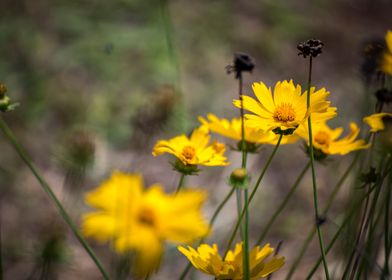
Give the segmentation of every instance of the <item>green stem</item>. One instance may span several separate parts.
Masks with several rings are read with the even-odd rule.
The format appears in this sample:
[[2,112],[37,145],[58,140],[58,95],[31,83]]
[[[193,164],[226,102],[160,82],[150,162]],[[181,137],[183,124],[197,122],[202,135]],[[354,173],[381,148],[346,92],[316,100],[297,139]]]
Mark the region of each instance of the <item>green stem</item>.
[[286,195],[284,199],[275,212],[269,220],[265,228],[261,234],[260,235],[256,244],[260,245],[264,239],[277,218],[286,206],[289,201],[295,192],[297,188],[302,180],[304,176],[310,167],[310,162],[308,162],[299,175],[288,193]]
[[385,254],[384,266],[382,274],[383,278],[384,278],[388,277],[390,273],[389,270],[389,259],[391,251],[390,249],[390,245],[391,243],[389,239],[389,218],[391,194],[391,188],[392,186],[391,181],[392,176],[390,176],[389,179],[389,183],[387,187],[387,199],[385,207],[384,222],[384,256]]
[[184,184],[185,180],[185,178],[186,174],[182,173],[181,173],[178,185],[176,189],[176,193],[178,193],[182,188]]
[[[342,223],[342,224],[331,240],[326,249],[326,253],[328,253],[331,249],[341,233],[344,228],[348,223],[351,219],[352,217],[357,211],[361,205],[363,201],[364,200],[371,194],[374,189],[377,189],[377,187],[381,188],[384,179],[386,175],[384,173],[379,182],[376,182],[373,188],[370,188],[368,192],[352,207]],[[306,280],[311,279],[311,278],[316,271],[318,267],[322,261],[322,257],[320,257],[317,262],[314,266],[311,271],[308,275],[306,279]]]
[[[224,206],[232,196],[234,194],[235,188],[231,188],[230,192],[228,193],[224,199],[219,205],[215,211],[211,219],[210,218],[209,227],[211,228],[213,226],[216,219],[219,213],[220,213]],[[181,280],[185,279],[185,278],[189,271],[192,265],[189,261],[187,265],[187,266],[181,274],[179,278]],[[205,238],[203,238],[198,242],[198,246],[202,244],[205,240]]]
[[91,248],[79,232],[76,225],[75,225],[66,211],[54,193],[49,185],[39,173],[35,166],[25,151],[16,139],[14,135],[1,116],[0,119],[0,128],[10,142],[13,146],[18,154],[31,171],[38,181],[43,189],[52,201],[67,224],[77,239],[79,241],[100,271],[104,279],[110,279],[108,274],[105,270],[102,264]]
[[[384,174],[373,198],[373,199],[366,222],[364,226],[364,237],[363,244],[361,247],[365,248],[365,253],[369,255],[371,254],[373,241],[373,234],[376,228],[378,222],[378,218],[376,218],[376,222],[374,222],[374,216],[376,215],[376,211],[381,191],[383,179],[387,175],[389,174],[390,169],[391,161],[387,162],[385,170],[381,170],[384,165],[384,161],[385,157],[384,157],[380,164],[379,170],[380,170],[381,174]],[[357,274],[356,279],[360,279],[360,276],[363,270],[368,268],[368,265],[360,255],[357,255],[356,260],[353,266],[352,273],[350,279],[354,279],[356,272]],[[382,207],[380,208],[378,216],[381,216],[383,214]],[[387,196],[383,196],[385,197],[384,204],[387,200]]]
[[[328,268],[325,256],[324,246],[322,234],[318,221],[319,217],[318,201],[317,192],[317,186],[316,173],[314,163],[313,139],[312,134],[311,113],[309,112],[308,122],[309,138],[309,145],[311,165],[312,176],[313,188],[313,193],[315,216],[317,231],[318,236],[319,240],[319,244],[322,256],[325,274],[327,280],[330,279],[329,275]],[[307,108],[309,111],[310,105],[310,92],[311,84],[312,62],[312,56],[310,56],[309,65],[309,75],[307,89]]]
[[[248,230],[249,220],[248,197],[248,191],[245,187],[244,192],[244,202],[245,216],[242,235],[243,245],[243,265],[244,279],[247,280],[250,278],[249,271],[249,241]],[[240,70],[238,74],[239,86],[239,96],[241,104],[240,108],[241,126],[241,139],[242,161],[242,168],[246,168],[247,152],[245,146],[245,134],[244,113],[243,102],[242,87],[243,81],[242,77],[242,73]],[[240,207],[239,210],[243,208]]]
[[[369,192],[354,206],[345,218],[341,225],[331,240],[327,247],[325,252],[328,253],[332,248],[334,244],[335,243],[342,232],[345,226],[347,225],[351,218],[355,213],[358,209],[361,204],[361,203],[366,197],[370,195],[371,192]],[[318,266],[320,265],[322,261],[322,257],[320,257],[306,278],[306,280],[310,280],[314,274],[317,270]]]
[[[364,246],[366,243],[366,235],[367,235],[369,226],[372,226],[373,221],[377,205],[377,203],[381,190],[381,185],[376,191],[373,197],[373,199],[370,205],[370,209],[364,213],[364,218],[365,222],[363,226],[359,228],[359,237],[360,237],[358,241],[355,245],[355,248]],[[358,265],[362,264],[361,260],[361,256],[357,254],[354,259],[355,259],[353,266],[349,279],[354,279],[354,277],[358,268]],[[384,163],[385,157],[383,157],[379,166],[378,170],[383,174],[383,170],[382,169],[384,165]],[[369,200],[369,196],[366,201],[366,205],[365,210],[367,210],[368,205],[367,204]],[[365,244],[361,245],[360,243],[365,243]],[[386,170],[388,168],[388,164],[387,166]],[[366,216],[368,218],[365,220]]]
[[[332,203],[340,190],[351,171],[360,157],[360,153],[357,153],[355,157],[335,186],[333,190],[329,196],[325,207],[323,210],[323,215],[325,215],[328,211],[332,205]],[[290,280],[291,279],[307,249],[316,232],[316,230],[314,226],[311,231],[308,234],[302,245],[299,253],[296,257],[285,279]]]
[[283,136],[284,135],[280,134],[278,141],[273,151],[267,160],[267,161],[251,193],[248,200],[247,207],[244,207],[243,211],[242,211],[241,215],[237,221],[234,228],[229,240],[226,251],[224,255],[225,257],[226,255],[230,249],[234,240],[236,234],[243,218],[246,212],[246,210],[249,206],[251,201],[252,201],[255,194],[267,170],[280,145]]
[[244,274],[244,278],[245,280],[249,280],[250,278],[249,265],[249,235],[248,228],[249,220],[248,199],[248,189],[244,189],[244,198],[245,206],[244,204],[245,213],[244,226],[244,230],[243,251],[243,260]]
[[3,280],[3,265],[2,248],[2,234],[1,236],[2,230],[2,215],[1,217],[2,209],[2,205],[1,196],[0,199],[0,280]]

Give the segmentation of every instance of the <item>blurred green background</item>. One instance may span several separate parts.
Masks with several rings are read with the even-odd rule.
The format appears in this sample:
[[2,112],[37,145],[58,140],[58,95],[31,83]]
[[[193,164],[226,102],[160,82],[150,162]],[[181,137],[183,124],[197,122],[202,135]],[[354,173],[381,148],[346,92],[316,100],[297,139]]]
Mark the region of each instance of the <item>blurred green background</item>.
[[[232,63],[234,51],[249,53],[256,60],[256,68],[251,75],[245,75],[245,93],[251,94],[250,84],[254,81],[263,81],[272,86],[278,80],[291,79],[305,86],[308,65],[297,55],[296,44],[310,38],[320,38],[325,44],[324,52],[316,61],[314,67],[314,85],[329,89],[334,106],[338,107],[339,116],[333,123],[348,127],[348,120],[360,121],[363,116],[372,111],[375,103],[371,88],[365,85],[360,71],[365,41],[382,37],[391,26],[392,1],[388,0],[296,1],[268,0],[209,1],[129,0],[106,1],[24,0],[1,0],[0,5],[0,80],[7,85],[9,97],[21,104],[15,111],[3,115],[77,222],[83,210],[83,193],[97,185],[115,169],[142,172],[147,186],[160,181],[171,192],[179,179],[167,162],[168,157],[153,158],[150,151],[157,139],[171,137],[181,132],[187,133],[198,124],[197,116],[212,112],[221,117],[231,117],[239,115],[230,103],[237,93],[237,82],[232,75],[226,75],[225,66]],[[0,167],[1,232],[5,279],[37,279],[42,265],[50,260],[51,279],[99,279],[98,271],[69,233],[56,211],[4,137],[0,137]],[[252,235],[255,239],[267,216],[274,211],[275,201],[280,201],[307,160],[297,144],[282,148],[252,209]],[[306,180],[294,200],[268,236],[274,247],[279,240],[284,240],[282,251],[289,263],[313,218],[310,183]],[[239,165],[240,155],[229,152],[232,167],[206,169],[197,177],[190,178],[189,184],[210,189],[210,198],[205,210],[208,217],[227,191],[226,180],[231,170]],[[348,159],[336,158],[332,163],[319,168],[321,202]],[[156,279],[168,279],[180,272],[185,259],[173,249],[168,254]],[[234,220],[233,205],[224,210],[213,241],[223,241],[226,228]],[[269,151],[268,147],[260,155],[251,157],[251,171],[257,172]],[[300,268],[307,272],[318,251],[317,243],[304,260]],[[107,246],[96,246],[98,253],[108,267],[112,256]],[[344,206],[337,204],[334,210],[337,214]],[[300,269],[296,277],[302,279]],[[347,199],[342,192],[341,200]]]

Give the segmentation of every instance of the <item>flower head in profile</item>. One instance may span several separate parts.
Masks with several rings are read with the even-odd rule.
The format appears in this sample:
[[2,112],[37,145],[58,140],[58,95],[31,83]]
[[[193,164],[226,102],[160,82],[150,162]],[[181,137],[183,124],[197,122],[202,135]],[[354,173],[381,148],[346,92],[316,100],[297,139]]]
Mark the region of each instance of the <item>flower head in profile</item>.
[[[344,128],[340,127],[333,129],[328,126],[326,122],[322,122],[320,123],[312,124],[312,128],[313,144],[314,148],[317,149],[326,155],[332,155],[337,154],[344,155],[353,151],[368,148],[369,146],[365,141],[361,139],[357,139],[360,131],[359,127],[353,122],[350,123],[350,132],[346,137],[341,137]],[[309,137],[309,133],[307,124],[304,124],[297,129],[296,133],[308,142]]]
[[173,155],[186,166],[195,166],[199,165],[212,166],[223,166],[228,165],[227,159],[224,155],[225,149],[225,145],[216,141],[210,143],[210,136],[207,129],[204,127],[199,127],[193,131],[193,132],[189,138],[184,134],[173,138],[169,140],[161,140],[157,142],[153,149],[152,155],[157,156],[166,153],[168,153]]
[[87,204],[97,210],[86,214],[82,217],[82,231],[85,236],[93,238],[100,242],[113,241],[114,250],[120,253],[135,252],[135,262],[134,266],[138,275],[145,275],[157,269],[164,250],[164,241],[179,243],[189,243],[208,234],[209,228],[207,222],[202,218],[201,207],[207,197],[203,191],[189,190],[182,190],[176,194],[169,195],[164,193],[161,186],[156,184],[144,190],[142,177],[139,175],[114,172],[109,180],[105,181],[96,189],[88,193],[85,198]]
[[[219,254],[217,245],[214,243],[212,247],[206,244],[200,245],[196,250],[189,246],[187,248],[180,246],[178,248],[181,253],[185,255],[195,268],[218,279],[242,280],[243,278],[242,243],[238,243],[233,251],[229,250],[224,260]],[[262,248],[257,246],[252,249],[249,255],[250,273],[250,279],[258,279],[266,277],[279,269],[284,265],[285,261],[284,257],[276,256],[269,257],[273,254],[274,250],[268,243]]]
[[[220,119],[213,114],[208,114],[206,119],[202,117],[199,117],[199,121],[204,125],[207,126],[210,131],[235,140],[241,141],[242,137],[241,124],[241,118],[234,118],[231,120],[224,119]],[[253,127],[249,126],[247,120],[245,120],[244,125],[244,135],[245,141],[249,143],[262,144],[267,144],[276,145],[278,138],[276,134],[271,131],[264,131],[260,129]],[[289,137],[283,137],[281,144],[286,144],[295,142],[299,138],[295,136],[291,136]]]
[[381,59],[380,66],[380,70],[386,74],[391,75],[392,75],[392,30],[388,30],[388,31],[385,37],[386,47],[386,48]]
[[[336,115],[336,108],[330,106],[330,102],[326,100],[329,93],[325,88],[315,91],[315,88],[311,88],[310,97],[310,107],[308,111],[307,106],[307,93],[302,93],[300,85],[295,86],[292,80],[289,81],[277,82],[273,91],[262,82],[253,84],[253,90],[257,99],[247,96],[243,96],[243,107],[253,114],[244,114],[247,121],[247,125],[266,131],[293,131],[308,118],[311,112],[313,123],[332,118]],[[241,100],[234,100],[234,106],[241,107]]]
[[378,114],[373,114],[367,117],[363,118],[363,121],[369,125],[370,127],[370,132],[374,132],[372,133],[378,132],[384,130],[385,127],[383,119],[386,118],[392,118],[392,113],[376,113]]

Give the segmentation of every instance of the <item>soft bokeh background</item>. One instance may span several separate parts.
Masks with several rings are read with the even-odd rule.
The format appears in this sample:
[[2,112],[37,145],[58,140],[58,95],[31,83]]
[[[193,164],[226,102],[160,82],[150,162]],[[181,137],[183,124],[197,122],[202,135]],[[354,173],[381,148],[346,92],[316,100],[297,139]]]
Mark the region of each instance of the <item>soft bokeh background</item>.
[[[227,118],[239,115],[230,102],[237,94],[237,81],[225,72],[225,66],[232,63],[233,53],[239,51],[249,53],[256,60],[256,68],[251,75],[245,75],[245,93],[251,94],[250,83],[261,80],[272,86],[277,80],[290,79],[305,86],[307,75],[307,63],[297,55],[296,44],[309,38],[320,38],[325,44],[325,51],[314,63],[314,85],[329,89],[334,106],[338,107],[339,117],[331,123],[347,127],[349,120],[358,121],[374,108],[375,98],[371,95],[372,89],[365,86],[360,71],[364,43],[370,39],[382,38],[391,25],[392,2],[388,0],[296,1],[269,0],[265,1],[243,0],[239,1],[123,0],[112,1],[18,0],[1,0],[0,5],[0,81],[7,84],[11,98],[21,103],[15,112],[4,114],[5,118],[77,222],[87,208],[83,204],[83,194],[97,185],[115,169],[140,172],[144,175],[146,186],[159,181],[171,192],[177,184],[178,176],[168,163],[169,157],[152,158],[151,149],[157,139],[171,137],[181,132],[188,133],[198,125],[197,116],[211,112]],[[98,271],[66,227],[53,206],[30,173],[4,138],[0,137],[1,156],[0,165],[1,234],[4,259],[5,279],[27,279],[31,274],[37,276],[36,270],[48,254],[54,261],[53,279],[101,279]],[[251,236],[254,240],[305,164],[306,158],[299,143],[280,149],[251,209]],[[287,268],[313,222],[312,194],[309,173],[295,196],[268,236],[268,241],[274,246],[283,239],[281,253],[287,257]],[[204,213],[209,217],[221,199],[229,190],[226,183],[231,170],[240,165],[240,154],[229,151],[231,166],[227,168],[205,168],[199,176],[189,178],[188,185],[206,188],[211,193]],[[318,167],[321,205],[349,160],[349,156],[335,158],[326,165]],[[160,272],[153,279],[172,279],[181,273],[186,261],[173,247],[166,256]],[[223,211],[210,241],[222,244],[235,218],[234,199]],[[316,241],[306,255],[296,275],[296,280],[308,272],[319,252]],[[255,177],[272,147],[267,147],[258,155],[251,156],[249,166]],[[347,184],[336,202],[330,215],[333,219],[342,211],[348,198],[345,194],[351,184]],[[91,242],[106,266],[110,266],[112,255],[108,247]],[[328,259],[332,267],[339,263],[339,249]],[[331,222],[324,229],[327,240],[336,229]],[[273,277],[280,280],[286,273],[283,269]]]

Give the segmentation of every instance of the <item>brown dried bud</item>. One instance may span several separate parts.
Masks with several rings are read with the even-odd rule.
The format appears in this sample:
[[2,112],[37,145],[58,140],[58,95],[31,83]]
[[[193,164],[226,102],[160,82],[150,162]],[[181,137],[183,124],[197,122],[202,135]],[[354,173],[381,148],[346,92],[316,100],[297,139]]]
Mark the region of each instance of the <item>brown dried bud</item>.
[[299,51],[298,55],[302,55],[305,59],[308,56],[316,57],[322,53],[322,49],[324,45],[321,40],[314,39],[310,39],[305,42],[302,42],[298,44],[297,48],[300,52]]
[[377,90],[375,94],[379,102],[384,103],[388,103],[392,102],[392,91],[385,88],[383,88],[378,90]]
[[0,82],[0,98],[3,98],[5,95],[7,91],[7,89],[6,85]]
[[250,72],[254,69],[255,65],[253,58],[247,54],[238,52],[234,54],[234,58],[233,65],[228,65],[226,68],[227,73],[229,74],[233,72],[237,73],[236,74],[236,79],[237,77],[238,79],[242,72]]

